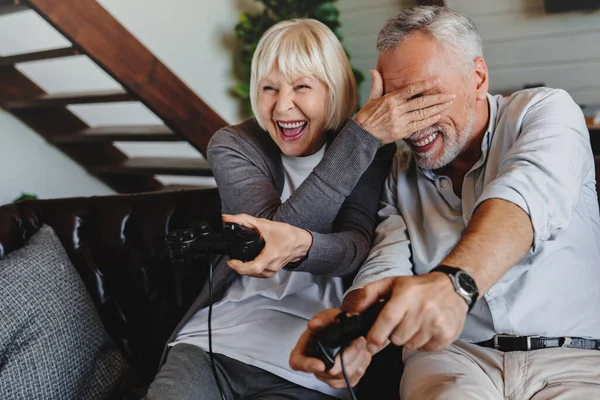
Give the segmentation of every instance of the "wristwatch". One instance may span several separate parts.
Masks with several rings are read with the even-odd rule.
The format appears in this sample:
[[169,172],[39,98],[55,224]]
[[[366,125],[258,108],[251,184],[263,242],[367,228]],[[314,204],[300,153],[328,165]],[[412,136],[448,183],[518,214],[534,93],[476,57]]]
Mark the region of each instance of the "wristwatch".
[[443,265],[439,265],[430,272],[442,272],[448,276],[454,286],[456,293],[464,299],[468,306],[468,312],[470,312],[478,299],[479,293],[477,285],[474,279],[465,271],[459,268]]

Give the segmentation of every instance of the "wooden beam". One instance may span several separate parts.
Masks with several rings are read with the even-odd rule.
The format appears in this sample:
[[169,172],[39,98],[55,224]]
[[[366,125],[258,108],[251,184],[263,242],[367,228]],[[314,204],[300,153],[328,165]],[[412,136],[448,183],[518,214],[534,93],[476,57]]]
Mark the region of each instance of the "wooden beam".
[[153,175],[171,175],[194,176],[212,176],[212,172],[210,166],[207,161],[201,159],[191,158],[144,157],[132,158],[118,164],[98,166],[93,170],[100,174],[122,174],[143,173]]
[[200,186],[188,185],[170,184],[172,185],[167,185],[163,187],[159,192],[180,191],[194,190],[203,189],[211,189],[214,187],[206,187]]
[[4,57],[0,57],[0,66],[4,66],[13,65],[19,63],[44,60],[51,59],[73,56],[80,53],[73,47],[67,47],[63,48],[28,53],[18,54],[10,56]]
[[95,0],[24,0],[62,34],[79,48],[85,51],[87,55],[159,117],[176,133],[182,136],[204,154],[212,134],[227,123],[148,50]]
[[61,135],[54,140],[55,143],[78,143],[117,142],[176,142],[182,140],[177,136],[167,127],[158,125],[160,126],[104,126],[86,129],[73,135]]
[[30,98],[10,100],[1,102],[0,106],[5,109],[10,111],[15,110],[55,107],[63,107],[67,105],[82,104],[89,104],[132,101],[132,97],[127,92],[120,90],[112,90],[110,91],[104,91],[80,93],[71,93],[45,94]]

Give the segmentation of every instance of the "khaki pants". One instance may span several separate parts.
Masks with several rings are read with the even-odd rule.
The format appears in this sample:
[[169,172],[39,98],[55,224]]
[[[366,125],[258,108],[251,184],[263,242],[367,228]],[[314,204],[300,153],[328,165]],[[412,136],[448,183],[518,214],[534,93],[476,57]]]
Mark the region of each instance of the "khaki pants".
[[543,349],[524,352],[502,352],[457,340],[449,349],[433,352],[423,352],[404,350],[405,369],[400,386],[400,396],[402,400],[543,400],[549,399],[572,400],[593,400],[600,399],[600,351],[563,348]]

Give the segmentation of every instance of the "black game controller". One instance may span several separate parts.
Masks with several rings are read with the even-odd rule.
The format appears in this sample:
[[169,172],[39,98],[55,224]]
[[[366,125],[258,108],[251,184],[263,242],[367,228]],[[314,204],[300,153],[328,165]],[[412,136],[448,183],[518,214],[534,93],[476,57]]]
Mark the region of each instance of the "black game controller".
[[264,246],[264,241],[260,235],[255,231],[238,225],[233,223],[226,223],[222,229],[218,232],[213,232],[208,224],[203,222],[194,223],[194,228],[171,231],[167,236],[166,239],[170,259],[181,259],[186,260],[196,255],[206,255],[209,253],[221,255],[228,255],[230,259],[237,259],[245,262],[253,260],[260,252]]
[[198,256],[228,255],[230,259],[236,259],[245,262],[250,261],[257,257],[266,243],[258,232],[232,223],[226,223],[219,232],[214,232],[206,222],[196,222],[191,229],[174,230],[166,235],[167,256],[174,269],[176,301],[178,305],[182,306],[182,278],[183,274],[181,270],[185,265],[193,263]]
[[353,315],[346,312],[342,312],[336,316],[336,322],[326,327],[317,333],[312,348],[312,355],[322,360],[325,364],[327,370],[331,369],[335,363],[335,357],[340,351],[348,346],[356,339],[362,336],[366,336],[369,330],[374,323],[385,303],[385,299],[380,299],[361,314]]

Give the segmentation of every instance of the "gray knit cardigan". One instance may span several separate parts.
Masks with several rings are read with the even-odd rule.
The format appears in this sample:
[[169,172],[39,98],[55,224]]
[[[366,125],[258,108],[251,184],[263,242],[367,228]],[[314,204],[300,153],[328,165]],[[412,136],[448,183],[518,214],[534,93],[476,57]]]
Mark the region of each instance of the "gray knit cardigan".
[[[211,139],[207,153],[221,198],[223,213],[232,214],[244,213],[258,217],[287,223],[307,230],[312,234],[313,242],[306,258],[300,264],[287,266],[288,270],[309,272],[315,275],[352,277],[368,254],[376,225],[381,190],[396,149],[394,144],[385,146],[375,137],[363,129],[353,120],[348,120],[340,132],[328,134],[328,143],[324,157],[307,178],[283,204],[280,199],[284,184],[284,173],[280,149],[253,118],[240,124],[220,129]],[[237,274],[226,265],[225,259],[219,259],[216,264],[213,276],[213,302],[220,300]],[[172,342],[188,320],[199,310],[209,305],[208,281],[200,294],[179,324],[168,341]],[[165,349],[162,362],[167,354]]]

